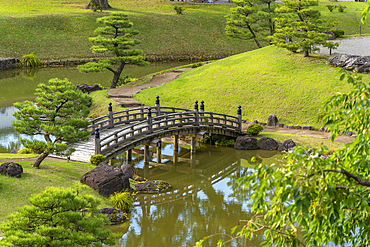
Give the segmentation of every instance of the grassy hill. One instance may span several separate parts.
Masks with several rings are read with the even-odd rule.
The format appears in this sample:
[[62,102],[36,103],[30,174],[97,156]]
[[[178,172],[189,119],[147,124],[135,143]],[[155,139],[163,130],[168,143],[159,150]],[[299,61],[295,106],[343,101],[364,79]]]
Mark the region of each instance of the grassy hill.
[[[256,45],[251,41],[244,41],[227,37],[224,32],[225,22],[224,16],[229,14],[231,5],[205,4],[199,4],[162,0],[109,0],[110,4],[114,8],[102,13],[84,9],[89,0],[8,0],[1,2],[0,13],[0,57],[14,57],[19,58],[33,51],[43,60],[73,59],[92,57],[93,53],[89,49],[91,44],[88,40],[89,36],[94,36],[94,29],[98,26],[95,22],[96,18],[108,14],[112,11],[123,11],[129,15],[130,19],[134,24],[134,28],[141,32],[138,38],[143,41],[139,48],[143,49],[145,54],[149,56],[158,55],[169,56],[192,55],[231,55],[255,49]],[[321,0],[319,8],[325,17],[339,21],[338,28],[345,30],[348,35],[357,34],[361,11],[353,10],[355,8],[364,8],[367,4],[362,2],[350,3],[345,2],[335,3]],[[324,6],[328,4],[343,5],[348,7],[342,14],[336,10],[332,13]],[[174,9],[174,5],[181,5],[185,10],[183,15],[177,15]],[[363,25],[362,33],[370,33],[370,25]],[[262,41],[263,45],[267,45],[267,41]]]
[[[317,55],[305,58],[300,54],[294,54],[274,46],[270,46],[216,61],[181,74],[179,78],[163,86],[144,90],[134,97],[148,105],[154,105],[156,95],[160,96],[162,105],[192,108],[195,100],[204,100],[206,111],[214,111],[228,114],[236,115],[238,105],[242,105],[243,119],[250,121],[255,120],[266,122],[269,114],[275,114],[281,123],[290,124],[307,124],[320,126],[316,117],[323,101],[337,92],[345,92],[351,89],[349,84],[339,80],[339,75],[335,68],[325,65],[326,57]],[[369,76],[365,74],[364,79],[368,80]]]

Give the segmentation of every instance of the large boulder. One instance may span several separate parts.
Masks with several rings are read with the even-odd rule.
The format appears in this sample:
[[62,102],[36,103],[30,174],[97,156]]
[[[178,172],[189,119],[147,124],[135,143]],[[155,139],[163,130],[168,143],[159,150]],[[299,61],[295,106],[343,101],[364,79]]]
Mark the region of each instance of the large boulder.
[[274,139],[266,137],[263,137],[259,139],[258,144],[259,148],[263,150],[276,150],[278,148],[278,144]]
[[109,165],[107,162],[102,162],[95,168],[81,177],[80,182],[89,186],[98,192],[102,196],[108,197],[115,192],[119,192],[126,189],[130,187],[129,184],[129,179],[125,177],[124,173],[123,173],[122,169]]
[[132,184],[132,185],[136,190],[139,193],[159,193],[164,191],[171,187],[170,186],[167,182],[159,180],[151,180],[153,181],[148,181],[141,183]]
[[288,151],[294,148],[296,145],[294,141],[290,139],[289,139],[285,141],[284,141],[282,145],[279,147],[279,151]]
[[130,187],[129,180],[130,179],[134,179],[134,178],[136,174],[134,169],[132,165],[128,164],[124,164],[120,166],[120,168],[122,171],[124,176],[123,177],[123,178],[125,182],[124,186],[126,187]]
[[0,174],[3,175],[8,175],[8,176],[20,178],[22,173],[23,173],[23,169],[21,165],[17,163],[9,162],[8,162],[0,165]]
[[242,150],[253,150],[258,149],[258,143],[256,138],[254,138],[247,136],[238,136],[235,143],[235,149]]
[[103,214],[105,214],[112,224],[120,224],[124,222],[127,218],[123,211],[120,210],[115,208],[103,208],[99,210],[98,213]]
[[83,84],[77,84],[76,87],[77,90],[80,90],[85,93],[88,93],[96,91],[101,90],[100,86],[96,84],[89,85],[85,84],[81,83]]
[[278,122],[278,117],[277,119],[276,115],[272,114],[270,114],[268,118],[267,125],[268,126],[276,126]]
[[329,65],[337,67],[341,67],[344,69],[348,70],[352,70],[356,72],[365,73],[369,73],[370,71],[370,56],[363,56],[355,55],[343,54],[335,53],[330,56],[329,57],[326,63]]

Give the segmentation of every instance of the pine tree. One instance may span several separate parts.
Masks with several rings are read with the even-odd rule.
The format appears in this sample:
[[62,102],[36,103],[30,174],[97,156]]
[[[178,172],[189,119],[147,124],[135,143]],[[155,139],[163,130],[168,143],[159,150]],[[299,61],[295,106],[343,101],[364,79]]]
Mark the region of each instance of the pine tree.
[[285,5],[276,10],[281,13],[286,13],[286,15],[276,19],[275,26],[276,26],[274,35],[270,36],[271,42],[277,46],[285,48],[293,52],[297,52],[299,49],[303,51],[306,58],[311,51],[319,49],[315,46],[319,45],[330,48],[336,48],[339,44],[328,41],[328,35],[323,32],[328,31],[334,27],[334,23],[330,23],[325,20],[320,18],[321,15],[319,10],[315,10],[309,7],[318,5],[317,0],[289,0],[284,1]]
[[[96,62],[90,62],[78,67],[80,71],[89,72],[100,72],[106,69],[113,72],[114,76],[110,86],[110,88],[115,88],[119,80],[121,74],[126,64],[130,64],[143,66],[149,64],[142,58],[142,50],[130,48],[141,43],[132,37],[140,33],[135,30],[131,30],[133,23],[129,21],[127,15],[122,13],[112,13],[108,16],[97,18],[97,22],[106,26],[95,29],[95,32],[101,35],[89,38],[90,41],[97,44],[91,47],[91,50],[96,53],[112,53],[115,57],[110,58]],[[117,68],[114,67],[115,64],[119,64]],[[111,37],[104,37],[109,36]]]
[[38,135],[42,135],[46,142],[40,141],[36,139],[29,140],[21,137],[21,142],[24,146],[40,153],[33,165],[33,167],[39,168],[40,164],[49,154],[54,153],[67,156],[75,150],[71,149],[67,150],[67,143],[74,143],[82,139],[83,140],[89,136],[90,132],[79,130],[87,127],[89,123],[86,119],[89,113],[88,105],[91,103],[91,97],[82,93],[81,91],[76,90],[76,86],[67,79],[61,80],[56,78],[49,80],[49,85],[39,84],[35,94],[36,98],[36,105],[31,101],[18,102],[13,105],[20,110],[13,113],[16,119],[13,123],[14,129],[19,133],[33,136]]
[[108,223],[106,217],[94,214],[97,210],[99,203],[97,199],[90,195],[82,194],[81,189],[75,188],[56,188],[48,187],[44,192],[32,196],[29,200],[30,204],[18,209],[18,212],[8,216],[9,220],[2,223],[0,229],[4,232],[5,236],[3,240],[0,240],[0,246],[7,246],[38,247],[44,246],[46,247],[79,246],[102,246],[102,244],[115,244],[114,237],[110,230],[104,229],[104,225]]

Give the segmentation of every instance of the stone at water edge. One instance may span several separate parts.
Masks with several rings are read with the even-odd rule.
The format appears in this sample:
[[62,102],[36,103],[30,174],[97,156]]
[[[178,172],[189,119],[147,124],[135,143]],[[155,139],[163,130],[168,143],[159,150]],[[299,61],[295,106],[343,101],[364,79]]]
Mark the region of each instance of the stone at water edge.
[[282,145],[280,146],[278,150],[281,151],[288,151],[292,149],[296,146],[295,142],[291,139],[287,139],[289,140],[284,141]]
[[120,210],[115,208],[101,208],[103,209],[99,209],[98,213],[103,214],[105,214],[112,224],[120,224],[124,222],[127,218],[123,211]]
[[258,149],[258,143],[256,138],[254,138],[247,136],[238,136],[235,143],[235,149],[242,150],[254,150]]
[[140,183],[132,184],[132,185],[138,193],[158,193],[168,189],[170,186],[167,182],[159,180],[153,180],[149,181],[146,181],[142,183]]
[[278,144],[274,139],[266,137],[263,137],[258,140],[258,145],[260,149],[265,150],[276,150],[278,148]]

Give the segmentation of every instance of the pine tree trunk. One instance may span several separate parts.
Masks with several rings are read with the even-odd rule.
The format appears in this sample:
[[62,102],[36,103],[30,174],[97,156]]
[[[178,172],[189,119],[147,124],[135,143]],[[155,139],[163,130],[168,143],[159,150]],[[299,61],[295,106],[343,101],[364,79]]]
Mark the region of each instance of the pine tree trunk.
[[32,167],[35,168],[39,169],[39,167],[42,161],[48,156],[49,152],[45,151],[41,153],[37,158],[33,164]]
[[111,89],[116,88],[118,81],[123,70],[125,65],[124,61],[123,63],[120,64],[120,65],[114,73],[114,76],[112,82],[110,86]]
[[111,7],[108,2],[108,0],[90,0],[90,2],[86,7],[86,9],[91,9],[93,8],[93,4],[95,4],[99,6],[103,9],[105,10],[111,8]]

